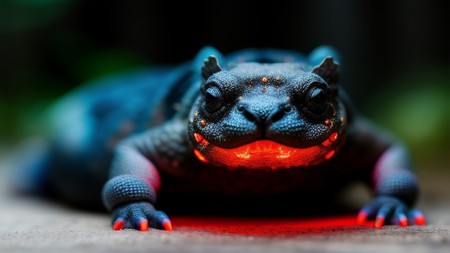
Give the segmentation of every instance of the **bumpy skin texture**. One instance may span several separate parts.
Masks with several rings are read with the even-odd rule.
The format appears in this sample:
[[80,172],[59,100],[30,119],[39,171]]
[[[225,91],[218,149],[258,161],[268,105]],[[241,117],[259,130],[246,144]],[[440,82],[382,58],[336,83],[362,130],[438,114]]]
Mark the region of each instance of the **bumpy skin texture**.
[[411,170],[410,159],[401,143],[377,128],[356,112],[339,83],[339,67],[332,57],[338,57],[329,47],[321,47],[306,56],[291,51],[275,50],[243,50],[224,57],[213,48],[204,48],[193,61],[173,68],[152,70],[113,78],[99,85],[78,91],[64,99],[56,113],[60,131],[42,164],[46,164],[48,179],[52,190],[58,192],[68,201],[83,205],[94,205],[99,202],[100,190],[104,205],[113,215],[113,229],[132,228],[145,231],[149,227],[168,230],[173,229],[168,216],[154,208],[158,191],[168,181],[175,179],[175,190],[245,196],[273,195],[299,191],[310,193],[320,188],[330,189],[355,181],[365,181],[373,187],[375,199],[361,210],[357,220],[362,223],[367,219],[375,219],[378,228],[386,224],[411,225],[424,223],[423,215],[412,207],[418,195],[418,182]]

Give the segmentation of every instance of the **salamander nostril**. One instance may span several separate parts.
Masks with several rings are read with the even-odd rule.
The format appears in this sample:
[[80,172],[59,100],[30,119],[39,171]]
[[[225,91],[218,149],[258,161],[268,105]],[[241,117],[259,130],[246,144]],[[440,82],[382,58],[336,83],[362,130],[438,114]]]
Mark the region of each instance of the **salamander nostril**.
[[238,112],[243,114],[249,121],[257,123],[259,125],[269,125],[283,118],[285,114],[292,112],[292,106],[288,105],[281,105],[274,108],[273,106],[268,106],[252,108],[244,104],[240,104],[235,108]]
[[267,117],[266,122],[267,125],[271,125],[270,124],[279,120],[287,113],[291,112],[292,110],[293,109],[289,106],[284,106],[276,109]]
[[259,123],[261,120],[259,116],[255,113],[250,110],[249,109],[246,105],[240,104],[236,107],[236,110],[240,113],[244,114],[244,115],[249,121]]

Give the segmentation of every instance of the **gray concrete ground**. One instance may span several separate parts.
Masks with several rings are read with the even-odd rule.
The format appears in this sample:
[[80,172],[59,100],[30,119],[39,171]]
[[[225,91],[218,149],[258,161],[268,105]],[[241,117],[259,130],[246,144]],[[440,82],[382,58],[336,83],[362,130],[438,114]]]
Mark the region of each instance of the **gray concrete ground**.
[[[0,252],[62,252],[66,253],[81,252],[214,252],[243,252],[247,253],[258,252],[364,252],[450,252],[450,213],[449,178],[448,173],[436,173],[422,176],[425,192],[419,205],[426,214],[429,225],[422,227],[415,226],[404,228],[390,226],[380,229],[356,226],[341,226],[337,225],[311,228],[305,228],[297,233],[289,233],[272,236],[245,233],[246,227],[242,227],[243,233],[229,233],[220,230],[215,232],[200,227],[180,226],[174,231],[170,232],[151,230],[146,233],[128,230],[122,231],[112,231],[110,227],[110,218],[108,214],[74,210],[56,203],[36,199],[14,196],[8,192],[4,169],[0,169]],[[263,229],[278,231],[290,231],[269,225]],[[285,222],[278,226],[287,226]],[[235,225],[239,227],[239,221]]]

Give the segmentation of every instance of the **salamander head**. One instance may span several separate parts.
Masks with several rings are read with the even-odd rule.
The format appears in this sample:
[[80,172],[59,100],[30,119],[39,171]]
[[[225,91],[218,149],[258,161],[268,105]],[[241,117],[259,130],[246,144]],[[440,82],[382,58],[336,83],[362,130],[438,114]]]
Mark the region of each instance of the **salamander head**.
[[189,137],[195,154],[200,161],[218,166],[254,169],[278,169],[309,166],[321,163],[333,157],[344,139],[346,124],[346,111],[338,95],[338,65],[329,57],[324,59],[320,65],[312,69],[300,63],[262,63],[252,62],[236,64],[232,69],[222,70],[215,56],[211,56],[205,61],[202,71],[203,80],[200,95],[191,112],[189,126]]

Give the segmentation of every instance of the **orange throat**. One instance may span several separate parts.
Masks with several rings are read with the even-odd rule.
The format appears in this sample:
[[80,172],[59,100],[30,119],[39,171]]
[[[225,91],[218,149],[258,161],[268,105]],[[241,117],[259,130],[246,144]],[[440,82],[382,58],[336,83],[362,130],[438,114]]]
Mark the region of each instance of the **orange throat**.
[[331,144],[328,140],[321,144],[306,148],[295,148],[287,146],[268,140],[260,140],[234,148],[226,149],[211,145],[205,154],[195,148],[194,153],[200,161],[234,168],[261,169],[281,169],[297,167],[302,167],[317,164],[324,160],[330,159],[334,154],[334,150],[330,148]]

